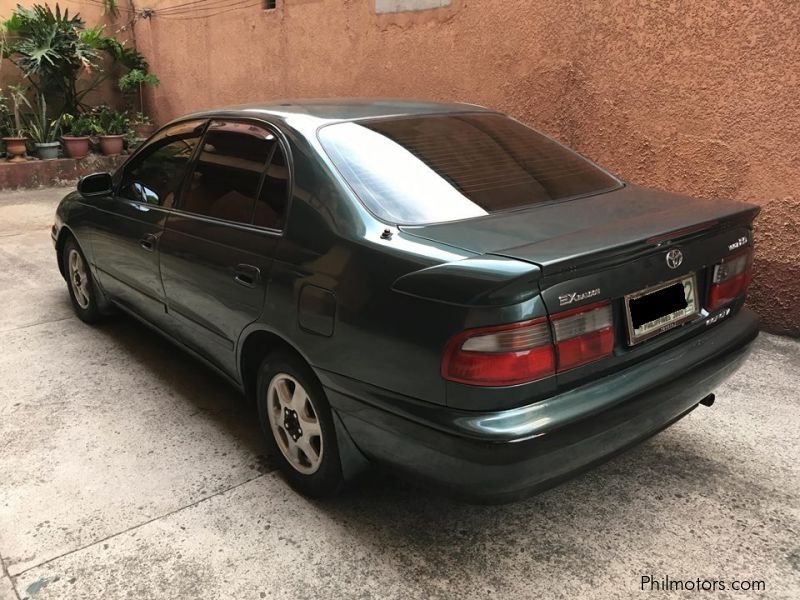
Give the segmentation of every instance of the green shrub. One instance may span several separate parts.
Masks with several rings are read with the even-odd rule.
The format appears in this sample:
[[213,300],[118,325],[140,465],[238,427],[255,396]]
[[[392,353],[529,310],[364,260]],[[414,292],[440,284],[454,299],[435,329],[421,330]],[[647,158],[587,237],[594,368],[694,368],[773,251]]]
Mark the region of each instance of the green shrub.
[[74,137],[83,137],[97,135],[101,133],[101,129],[97,118],[88,113],[82,113],[76,116],[69,114],[64,115],[62,120],[63,130],[63,134]]
[[4,56],[16,64],[37,89],[44,93],[62,98],[66,110],[70,112],[76,111],[83,93],[78,90],[77,84],[80,74],[96,69],[98,56],[95,50],[80,37],[85,24],[78,14],[70,16],[68,8],[62,13],[57,3],[54,11],[47,5],[35,5],[30,9],[19,5],[3,25],[8,40],[4,50]]

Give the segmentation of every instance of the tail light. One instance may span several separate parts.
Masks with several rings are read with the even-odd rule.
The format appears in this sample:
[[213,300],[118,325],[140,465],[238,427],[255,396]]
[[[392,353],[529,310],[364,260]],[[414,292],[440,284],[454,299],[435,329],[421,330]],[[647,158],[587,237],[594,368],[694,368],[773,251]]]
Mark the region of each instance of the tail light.
[[550,324],[546,318],[501,326],[466,330],[453,338],[448,344],[442,360],[441,373],[446,380],[478,386],[506,386],[534,381],[602,358],[612,353],[614,344],[613,323],[610,303],[601,303],[556,315],[552,322],[555,341],[551,338]]
[[442,362],[441,374],[445,379],[477,386],[507,386],[540,379],[555,373],[555,360],[549,325],[546,318],[503,326],[467,330],[454,337],[448,344]]
[[712,311],[730,302],[744,293],[749,285],[751,278],[753,253],[751,248],[744,252],[734,255],[723,260],[714,267],[711,287],[709,291],[708,309]]
[[610,303],[601,303],[556,315],[552,318],[555,337],[558,371],[564,371],[606,357],[612,353],[614,345],[613,318]]

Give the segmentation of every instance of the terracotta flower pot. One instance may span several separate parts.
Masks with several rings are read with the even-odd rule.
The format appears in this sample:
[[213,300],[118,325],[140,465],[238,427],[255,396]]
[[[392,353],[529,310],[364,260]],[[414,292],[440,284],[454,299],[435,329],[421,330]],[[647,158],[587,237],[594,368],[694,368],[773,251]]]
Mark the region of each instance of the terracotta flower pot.
[[124,144],[124,135],[101,135],[99,138],[99,144],[102,154],[107,156],[120,154],[123,150]]
[[80,159],[86,156],[89,152],[89,137],[87,136],[76,137],[70,136],[63,136],[62,141],[65,153],[69,158]]
[[141,123],[133,125],[133,130],[137,138],[147,139],[155,130],[155,125],[147,123]]
[[24,155],[26,151],[26,138],[22,137],[2,137],[5,144],[9,162],[21,162],[25,160]]

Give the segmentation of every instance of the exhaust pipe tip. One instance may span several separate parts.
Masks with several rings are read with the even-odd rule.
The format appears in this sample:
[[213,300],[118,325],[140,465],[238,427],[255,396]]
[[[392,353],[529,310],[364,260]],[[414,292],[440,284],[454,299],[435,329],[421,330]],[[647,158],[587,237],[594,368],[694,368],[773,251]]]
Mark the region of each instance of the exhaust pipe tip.
[[711,393],[706,396],[706,397],[699,401],[701,402],[699,403],[707,407],[711,407],[714,404],[715,400],[715,393]]

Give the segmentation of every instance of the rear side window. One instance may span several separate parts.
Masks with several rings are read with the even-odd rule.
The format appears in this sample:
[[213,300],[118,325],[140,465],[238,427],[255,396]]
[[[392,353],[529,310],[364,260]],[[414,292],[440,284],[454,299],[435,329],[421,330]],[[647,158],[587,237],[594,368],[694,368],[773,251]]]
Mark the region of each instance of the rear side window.
[[125,167],[118,194],[121,197],[136,201],[159,206],[171,206],[180,187],[200,138],[204,122],[188,122],[173,126],[161,133],[134,157],[131,164]]
[[380,219],[399,224],[421,224],[449,221],[481,216],[495,212],[591,194],[620,187],[619,181],[576,153],[510,118],[501,115],[476,113],[445,116],[428,116],[333,124],[321,129],[319,135],[322,145],[338,169],[365,205]]
[[185,188],[182,199],[182,209],[196,214],[239,223],[251,223],[255,204],[265,167],[277,142],[273,134],[263,127],[251,123],[214,121],[209,126],[199,156]]

